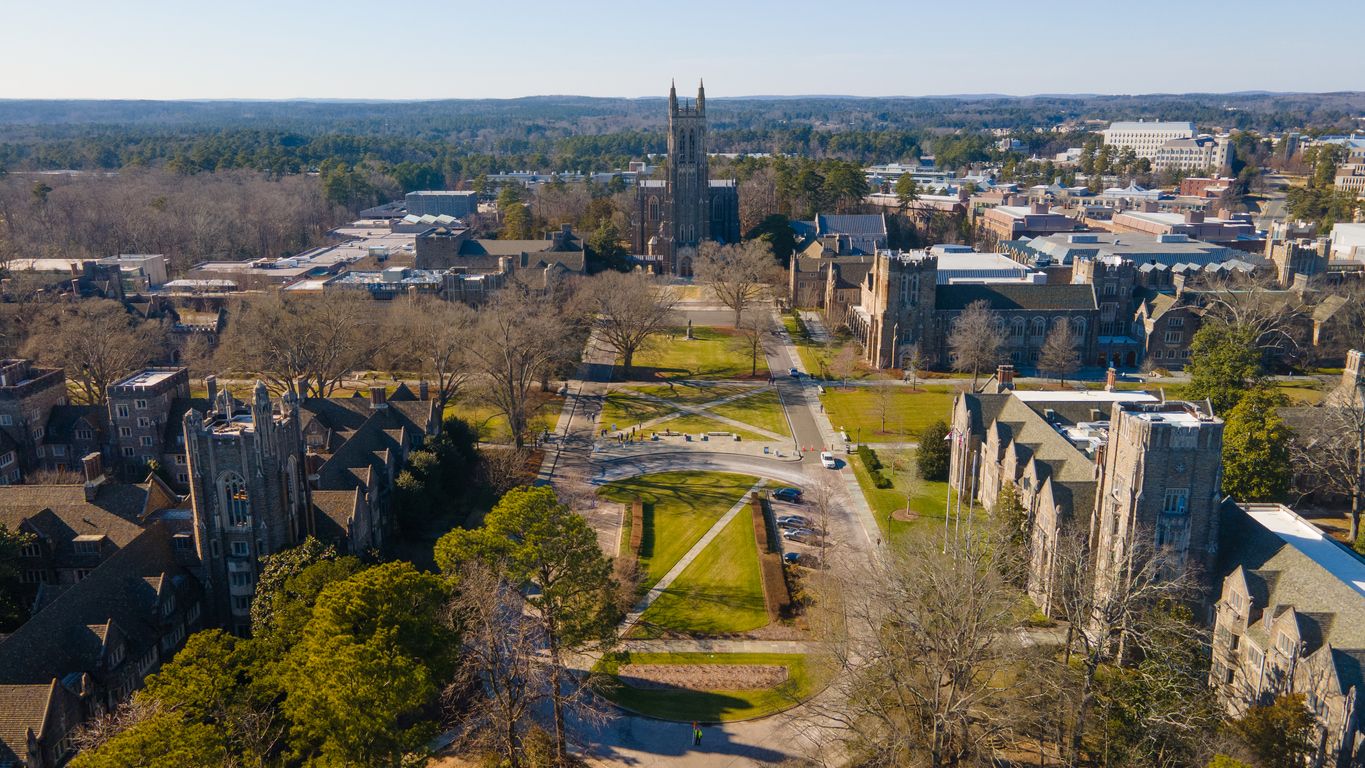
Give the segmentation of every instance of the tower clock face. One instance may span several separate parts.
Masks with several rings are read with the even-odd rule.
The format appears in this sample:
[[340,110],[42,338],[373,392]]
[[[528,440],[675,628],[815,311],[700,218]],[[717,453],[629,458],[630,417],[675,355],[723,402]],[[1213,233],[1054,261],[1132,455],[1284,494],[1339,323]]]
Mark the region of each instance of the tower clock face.
[[1182,461],[1178,462],[1174,465],[1174,471],[1177,473],[1184,473],[1186,470],[1186,464]]

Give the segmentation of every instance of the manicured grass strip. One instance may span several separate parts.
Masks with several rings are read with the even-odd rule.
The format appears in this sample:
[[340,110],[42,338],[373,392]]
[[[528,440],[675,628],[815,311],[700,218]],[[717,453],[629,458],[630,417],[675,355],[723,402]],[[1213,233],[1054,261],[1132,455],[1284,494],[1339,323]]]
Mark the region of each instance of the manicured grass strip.
[[733,419],[788,437],[790,433],[787,419],[777,392],[771,389],[765,389],[754,394],[708,409],[718,415]]
[[628,429],[637,424],[674,413],[676,409],[628,390],[613,390],[605,398],[599,423],[603,427],[610,427],[614,424],[619,429]]
[[[692,414],[686,414],[675,419],[670,419],[659,423],[645,431],[662,431],[669,430],[677,432],[696,435],[709,432],[727,432],[739,434],[741,440],[761,442],[771,440],[770,437],[754,432],[735,427],[729,424],[705,417]],[[709,438],[713,440],[728,440],[733,438],[721,436]]]
[[769,620],[765,604],[752,521],[749,515],[741,513],[733,518],[721,532],[657,599],[643,614],[635,634],[647,637],[665,631],[712,635],[744,632],[766,626]]
[[[749,351],[741,348],[741,341],[732,329],[696,325],[693,329],[693,339],[685,340],[686,328],[671,329],[672,336],[655,337],[634,356],[632,378],[638,380],[679,378],[722,379],[751,378],[751,361]],[[757,376],[766,378],[768,370],[764,356],[760,353],[757,363]],[[617,375],[622,373],[618,360]]]
[[[860,487],[872,510],[882,534],[895,542],[910,532],[932,527],[940,533],[948,489],[947,482],[927,482],[919,479],[914,462],[914,451],[879,451],[878,456],[883,465],[882,476],[892,480],[892,489],[876,489],[869,473],[857,457],[848,457]],[[912,522],[893,519],[892,513],[906,507],[907,489],[910,488],[910,507],[919,517]],[[956,505],[956,493],[951,502]]]
[[[484,442],[510,443],[512,437],[505,418],[490,405],[473,397],[468,397],[448,405],[443,415],[444,419],[455,415],[470,424]],[[552,393],[533,392],[532,399],[538,409],[529,422],[530,433],[555,428],[564,400],[562,396]]]
[[651,717],[682,722],[725,722],[757,718],[780,712],[808,699],[821,690],[829,678],[829,673],[818,657],[795,654],[622,653],[610,656],[599,662],[596,671],[612,676],[625,664],[692,664],[703,665],[726,664],[781,665],[788,669],[788,678],[782,685],[769,689],[726,691],[649,690],[629,687],[611,680],[603,695],[625,708]]
[[645,588],[651,586],[670,570],[677,562],[705,533],[729,509],[758,481],[752,476],[714,472],[685,471],[654,474],[625,479],[604,486],[598,493],[609,500],[628,504],[638,497],[644,502],[644,531],[641,538],[640,557]]
[[939,385],[921,386],[920,390],[911,392],[907,386],[887,385],[884,389],[886,398],[886,432],[881,431],[883,389],[878,387],[860,387],[845,389],[829,387],[820,398],[835,430],[843,428],[853,441],[866,443],[915,441],[920,431],[934,421],[950,419],[955,388]]
[[643,385],[631,387],[628,391],[639,392],[670,401],[695,406],[714,401],[749,390],[754,390],[763,385],[723,383],[717,384],[687,381],[682,381],[669,384]]

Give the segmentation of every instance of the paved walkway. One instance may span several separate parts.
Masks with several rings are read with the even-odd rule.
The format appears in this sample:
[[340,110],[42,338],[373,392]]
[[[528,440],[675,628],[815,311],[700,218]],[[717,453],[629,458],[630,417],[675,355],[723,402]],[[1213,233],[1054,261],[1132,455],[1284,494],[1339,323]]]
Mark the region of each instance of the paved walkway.
[[749,423],[712,412],[711,408],[747,398],[762,391],[761,387],[699,404],[686,404],[637,391],[632,393],[643,399],[662,404],[677,409],[678,413],[673,413],[658,417],[639,423],[636,427],[638,431],[648,430],[657,425],[689,414],[711,419],[739,429],[766,436],[773,441],[786,441],[786,437]]
[[738,514],[749,506],[749,496],[763,487],[767,481],[760,479],[713,525],[645,595],[625,617],[619,633],[624,636],[637,624],[641,616],[671,585],[683,572]]

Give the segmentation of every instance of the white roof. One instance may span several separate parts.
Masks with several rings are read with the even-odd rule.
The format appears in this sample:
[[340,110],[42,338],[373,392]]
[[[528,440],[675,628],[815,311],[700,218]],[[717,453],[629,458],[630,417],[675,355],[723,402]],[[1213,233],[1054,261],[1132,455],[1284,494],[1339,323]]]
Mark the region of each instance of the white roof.
[[1193,133],[1195,128],[1193,122],[1183,121],[1156,121],[1152,122],[1142,121],[1122,121],[1111,123],[1108,130],[1114,131],[1137,132],[1141,131],[1152,132],[1186,132]]
[[1105,403],[1128,402],[1138,403],[1159,402],[1159,398],[1147,392],[1135,391],[1077,390],[1017,390],[1012,393],[1016,398],[1027,403],[1070,402],[1088,402]]
[[1365,564],[1331,540],[1320,530],[1283,505],[1273,504],[1246,504],[1241,507],[1255,521],[1290,545],[1359,594],[1365,597]]

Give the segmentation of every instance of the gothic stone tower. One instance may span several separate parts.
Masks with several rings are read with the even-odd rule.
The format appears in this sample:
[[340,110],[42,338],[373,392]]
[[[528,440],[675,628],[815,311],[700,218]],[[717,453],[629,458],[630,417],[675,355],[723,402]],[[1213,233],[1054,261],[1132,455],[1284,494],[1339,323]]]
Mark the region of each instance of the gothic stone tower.
[[209,594],[217,623],[238,634],[246,634],[250,625],[249,607],[261,566],[260,558],[297,544],[310,530],[310,504],[307,480],[303,468],[303,444],[297,400],[286,394],[275,412],[265,386],[258,382],[248,407],[236,402],[225,388],[211,397],[209,413],[187,412],[183,423],[187,453],[196,548],[201,565],[199,574]]
[[695,105],[679,104],[675,86],[671,85],[669,98],[668,175],[669,216],[671,228],[673,273],[687,276],[692,274],[691,264],[698,244],[710,238],[710,184],[708,167],[704,83],[699,85]]
[[1125,403],[1116,405],[1111,419],[1091,536],[1097,602],[1103,600],[1142,565],[1135,561],[1161,551],[1163,567],[1170,576],[1188,574],[1206,598],[1214,582],[1221,497],[1221,464],[1224,422],[1207,411],[1205,404],[1169,401],[1160,403]]

